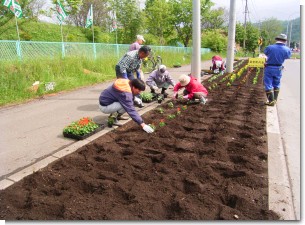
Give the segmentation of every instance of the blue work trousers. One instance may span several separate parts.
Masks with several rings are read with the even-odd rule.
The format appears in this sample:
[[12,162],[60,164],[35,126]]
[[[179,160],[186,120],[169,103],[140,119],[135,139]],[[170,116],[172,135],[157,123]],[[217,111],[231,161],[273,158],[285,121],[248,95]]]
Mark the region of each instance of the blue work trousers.
[[264,80],[263,78],[264,83],[264,87],[266,91],[272,90],[275,89],[280,89],[280,83],[282,75],[282,67],[268,67],[268,66],[264,68]]

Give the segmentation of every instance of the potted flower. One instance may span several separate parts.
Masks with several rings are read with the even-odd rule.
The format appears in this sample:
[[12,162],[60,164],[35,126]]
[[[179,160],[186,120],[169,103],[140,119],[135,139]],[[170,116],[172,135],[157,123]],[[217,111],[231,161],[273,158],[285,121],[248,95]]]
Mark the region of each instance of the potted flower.
[[147,103],[152,102],[153,98],[153,94],[149,92],[141,92],[140,94],[140,98],[141,98],[143,102]]
[[86,138],[103,129],[105,127],[95,123],[92,119],[88,117],[85,117],[77,121],[72,122],[71,124],[67,126],[63,129],[63,133],[64,137],[73,138],[73,139],[82,140]]
[[186,110],[187,109],[187,105],[183,105],[181,108],[183,109],[181,110]]
[[177,115],[179,115],[181,114],[181,110],[179,106],[177,109],[177,113],[176,111]]

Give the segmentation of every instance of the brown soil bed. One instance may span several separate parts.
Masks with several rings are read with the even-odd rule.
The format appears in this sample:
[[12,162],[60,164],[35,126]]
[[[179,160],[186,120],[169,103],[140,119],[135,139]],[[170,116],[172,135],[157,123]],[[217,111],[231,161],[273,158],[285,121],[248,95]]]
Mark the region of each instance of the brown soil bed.
[[[266,108],[259,103],[265,100],[262,86],[248,82],[229,87],[219,83],[217,87],[211,91],[207,105],[191,105],[176,118],[171,120],[164,116],[176,112],[176,107],[181,107],[183,103],[176,102],[173,109],[163,103],[164,115],[154,110],[144,115],[145,121],[156,124],[164,117],[167,125],[158,129],[154,134],[146,134],[132,121],[122,127],[103,136],[67,156],[0,192],[0,219],[11,220],[165,220],[271,220],[280,218],[273,212],[268,210],[268,155],[266,131]],[[256,74],[252,73],[246,79],[252,79]],[[243,80],[244,74],[239,80]],[[262,79],[260,75],[259,85]]]

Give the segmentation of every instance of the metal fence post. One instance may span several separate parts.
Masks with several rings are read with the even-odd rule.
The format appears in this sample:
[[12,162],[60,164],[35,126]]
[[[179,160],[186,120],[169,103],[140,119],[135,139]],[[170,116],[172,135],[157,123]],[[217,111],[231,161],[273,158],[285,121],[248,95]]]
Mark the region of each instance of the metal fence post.
[[20,61],[22,58],[21,47],[19,39],[17,42],[16,40],[16,47],[17,55]]
[[97,44],[93,43],[93,49],[94,55],[94,59],[96,59],[96,45]]
[[65,58],[65,46],[63,41],[62,44],[62,58]]

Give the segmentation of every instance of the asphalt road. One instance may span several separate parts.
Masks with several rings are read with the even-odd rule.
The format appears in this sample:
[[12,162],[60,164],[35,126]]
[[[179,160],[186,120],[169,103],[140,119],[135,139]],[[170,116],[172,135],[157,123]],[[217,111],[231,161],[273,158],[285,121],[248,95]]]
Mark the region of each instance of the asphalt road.
[[281,87],[277,107],[280,128],[281,136],[283,144],[288,172],[292,193],[293,206],[295,211],[295,217],[300,221],[300,205],[301,201],[300,188],[300,173],[301,175],[300,166],[301,157],[300,152],[301,151],[300,144],[300,131],[301,127],[300,118],[300,100],[301,102],[300,95],[301,97],[300,90],[301,85],[300,74],[300,60],[294,59],[286,60],[285,65],[281,82]]

